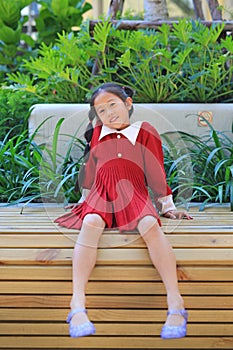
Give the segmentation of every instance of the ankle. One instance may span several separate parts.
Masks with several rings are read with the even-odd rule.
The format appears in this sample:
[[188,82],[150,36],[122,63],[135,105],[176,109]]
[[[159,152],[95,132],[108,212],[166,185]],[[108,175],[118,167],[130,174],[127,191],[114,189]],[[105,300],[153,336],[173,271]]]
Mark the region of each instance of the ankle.
[[85,308],[85,297],[81,296],[73,295],[70,303],[70,308],[72,309],[81,308]]
[[180,294],[179,294],[175,296],[173,295],[168,295],[167,298],[168,309],[179,310],[184,308],[184,301]]

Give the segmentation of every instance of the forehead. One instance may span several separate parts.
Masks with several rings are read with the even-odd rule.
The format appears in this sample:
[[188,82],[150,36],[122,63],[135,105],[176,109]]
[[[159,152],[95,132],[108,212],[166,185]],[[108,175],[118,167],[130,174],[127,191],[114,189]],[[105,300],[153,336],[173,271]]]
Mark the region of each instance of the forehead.
[[104,92],[99,93],[96,97],[94,102],[94,106],[102,105],[112,101],[118,101],[118,102],[122,101],[118,96],[112,93],[103,91]]

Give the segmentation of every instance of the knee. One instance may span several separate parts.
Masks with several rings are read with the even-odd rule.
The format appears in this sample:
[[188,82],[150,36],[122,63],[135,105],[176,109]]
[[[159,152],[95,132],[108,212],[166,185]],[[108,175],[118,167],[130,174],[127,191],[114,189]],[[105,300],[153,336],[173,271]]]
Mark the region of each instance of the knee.
[[89,214],[85,216],[83,220],[83,224],[79,234],[78,237],[76,244],[84,246],[91,248],[97,248],[99,240],[101,236],[105,226],[105,224],[103,220],[99,215],[95,214]]
[[139,223],[138,226],[138,231],[145,241],[149,239],[151,238],[149,237],[155,238],[156,235],[161,231],[160,227],[156,218],[152,216],[147,216],[143,218],[142,218]]
[[93,230],[96,229],[104,229],[105,225],[104,221],[101,217],[100,215],[96,214],[88,214],[84,217],[83,222],[83,226],[84,226],[88,228]]

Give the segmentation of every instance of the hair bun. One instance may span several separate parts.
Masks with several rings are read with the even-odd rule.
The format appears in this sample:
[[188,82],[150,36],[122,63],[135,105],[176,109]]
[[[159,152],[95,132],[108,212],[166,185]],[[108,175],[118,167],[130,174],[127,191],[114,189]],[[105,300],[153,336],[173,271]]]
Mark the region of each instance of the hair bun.
[[133,97],[133,96],[135,92],[131,87],[127,86],[123,86],[122,89],[124,90],[128,97]]

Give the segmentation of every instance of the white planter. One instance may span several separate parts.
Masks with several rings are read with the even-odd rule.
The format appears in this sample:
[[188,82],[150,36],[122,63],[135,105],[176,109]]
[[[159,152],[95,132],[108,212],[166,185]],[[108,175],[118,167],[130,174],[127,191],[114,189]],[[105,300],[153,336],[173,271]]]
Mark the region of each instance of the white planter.
[[[212,124],[215,129],[227,133],[229,137],[233,138],[231,130],[233,121],[233,104],[134,104],[134,112],[132,117],[132,121],[145,120],[151,123],[157,129],[160,134],[167,132],[181,131],[200,136],[208,132],[209,126],[200,126],[198,115],[203,112],[208,115],[212,116]],[[76,134],[76,137],[83,139],[83,135],[88,121],[89,104],[36,104],[32,109],[29,121],[29,129],[31,134],[47,117],[52,116],[40,129],[36,137],[37,143],[45,143],[50,144],[53,136],[55,125],[61,117],[65,118],[60,131],[64,134],[72,135]],[[60,138],[58,153],[65,154],[70,137],[62,135]]]

